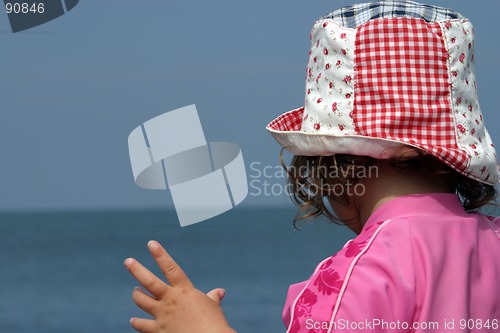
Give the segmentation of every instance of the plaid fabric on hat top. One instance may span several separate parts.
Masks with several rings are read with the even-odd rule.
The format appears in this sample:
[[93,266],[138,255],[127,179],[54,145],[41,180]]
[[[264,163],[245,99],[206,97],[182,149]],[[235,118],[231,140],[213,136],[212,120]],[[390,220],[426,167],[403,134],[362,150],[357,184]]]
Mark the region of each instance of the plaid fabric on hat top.
[[331,19],[336,22],[345,27],[354,29],[364,24],[370,20],[381,18],[405,17],[420,18],[428,22],[433,22],[454,19],[463,18],[460,14],[450,9],[429,5],[419,3],[411,1],[389,1],[382,2],[359,4],[345,7],[321,17],[321,19]]
[[442,33],[439,24],[431,24],[403,17],[372,20],[359,28],[356,43],[357,90],[353,114],[356,131],[363,135],[394,140],[407,143],[431,152],[437,156],[447,155],[446,164],[462,170],[467,166],[467,153],[458,147],[456,139],[454,122],[451,112],[451,100],[447,62],[448,53],[442,38]]

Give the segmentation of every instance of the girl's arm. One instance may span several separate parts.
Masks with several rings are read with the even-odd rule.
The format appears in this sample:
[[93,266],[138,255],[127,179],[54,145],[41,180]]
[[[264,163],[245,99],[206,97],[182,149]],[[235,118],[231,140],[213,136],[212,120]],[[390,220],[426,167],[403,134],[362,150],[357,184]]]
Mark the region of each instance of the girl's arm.
[[169,284],[160,279],[137,261],[131,258],[126,259],[124,265],[129,271],[150,294],[145,293],[141,288],[135,288],[132,295],[134,302],[143,310],[153,316],[154,319],[132,318],[130,322],[137,331],[145,333],[190,333],[194,332],[215,333],[237,333],[228,324],[219,303],[222,297],[221,293],[215,292],[209,296],[195,288],[187,276],[157,241],[150,241],[147,246]]

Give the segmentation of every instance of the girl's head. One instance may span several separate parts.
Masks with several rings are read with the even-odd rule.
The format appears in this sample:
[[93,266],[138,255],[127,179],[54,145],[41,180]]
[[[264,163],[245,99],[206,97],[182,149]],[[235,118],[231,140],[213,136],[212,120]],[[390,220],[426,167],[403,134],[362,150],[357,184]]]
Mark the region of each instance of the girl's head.
[[[471,23],[457,12],[444,8],[420,4],[410,1],[384,1],[382,2],[348,6],[324,16],[315,22],[310,35],[311,45],[306,73],[305,106],[282,114],[266,127],[280,144],[296,156],[291,166],[306,166],[304,174],[291,175],[292,182],[297,184],[296,199],[311,209],[308,214],[315,215],[328,212],[320,199],[325,193],[317,194],[306,186],[315,188],[317,182],[335,185],[327,191],[353,183],[369,183],[371,178],[349,173],[332,178],[323,167],[332,168],[341,166],[353,170],[374,166],[398,179],[398,186],[415,175],[426,175],[428,185],[440,183],[439,191],[456,191],[463,197],[465,209],[475,210],[494,196],[493,186],[499,182],[500,172],[493,144],[484,124],[484,120],[479,106],[474,69],[474,31]],[[334,204],[345,202],[345,196],[335,196]],[[408,154],[408,146],[417,154]]]
[[325,216],[332,221],[339,224],[345,224],[355,231],[359,231],[361,225],[366,216],[360,216],[359,207],[367,201],[376,200],[384,196],[437,192],[456,193],[460,196],[465,210],[473,211],[494,200],[496,196],[496,191],[494,186],[479,182],[463,175],[450,168],[432,156],[410,148],[408,155],[385,160],[375,159],[370,157],[342,154],[327,156],[294,156],[289,166],[283,165],[287,172],[291,190],[292,199],[300,208],[295,221],[310,217]]

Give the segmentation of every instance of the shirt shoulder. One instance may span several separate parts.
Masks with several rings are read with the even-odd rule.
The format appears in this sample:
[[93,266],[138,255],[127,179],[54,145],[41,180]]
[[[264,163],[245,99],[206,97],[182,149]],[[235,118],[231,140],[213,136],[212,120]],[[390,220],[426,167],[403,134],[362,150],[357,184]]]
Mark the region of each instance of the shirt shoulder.
[[410,225],[413,219],[402,218],[384,221],[380,225],[353,266],[347,279],[343,295],[341,295],[340,304],[335,320],[368,321],[381,319],[390,320],[411,320],[415,311],[415,268],[412,250]]

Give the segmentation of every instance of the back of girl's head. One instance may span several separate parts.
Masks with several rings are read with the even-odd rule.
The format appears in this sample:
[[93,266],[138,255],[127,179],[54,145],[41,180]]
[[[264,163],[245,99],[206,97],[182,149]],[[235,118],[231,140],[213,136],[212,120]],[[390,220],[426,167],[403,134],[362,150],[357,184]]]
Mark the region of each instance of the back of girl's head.
[[[378,177],[377,159],[366,156],[358,156],[346,154],[338,154],[329,156],[309,156],[295,155],[290,164],[286,166],[281,155],[282,165],[287,171],[291,192],[292,201],[300,208],[293,222],[312,217],[325,216],[334,223],[343,224],[347,221],[339,220],[329,206],[327,198],[335,200],[341,204],[347,205],[349,199],[346,190],[346,185],[356,192],[356,185],[361,179]],[[496,190],[494,186],[472,179],[455,171],[434,157],[415,149],[411,149],[414,153],[403,156],[388,159],[391,166],[398,172],[424,172],[432,176],[439,176],[441,180],[445,180],[449,185],[450,192],[456,192],[461,199],[464,209],[469,212],[475,211],[485,205],[492,203],[496,197]]]

